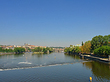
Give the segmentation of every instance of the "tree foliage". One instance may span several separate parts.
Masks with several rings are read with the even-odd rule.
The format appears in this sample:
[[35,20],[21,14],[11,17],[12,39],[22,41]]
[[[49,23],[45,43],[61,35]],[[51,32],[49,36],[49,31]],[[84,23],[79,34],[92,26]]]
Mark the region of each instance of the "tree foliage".
[[92,50],[96,49],[102,46],[103,44],[103,36],[99,35],[100,36],[96,36],[92,38],[91,42],[91,46]]
[[1,46],[0,48],[0,52],[4,51],[3,50]]
[[1,46],[0,48],[0,52],[13,52],[13,50],[11,49],[3,49]]
[[47,51],[48,49],[50,53],[51,52],[53,51],[53,48],[45,47],[47,48],[37,47],[36,48],[31,50],[34,52],[42,52],[47,53]]
[[10,49],[5,49],[5,52],[14,52],[14,50]]
[[47,48],[43,48],[43,52],[46,53],[47,53],[48,49],[50,53],[53,52],[53,48],[45,47]]
[[104,45],[106,46],[110,46],[110,42],[109,44],[110,40],[110,35],[106,35],[104,36],[101,35],[93,37],[91,41],[91,45],[92,51],[93,51],[98,48]]
[[82,42],[82,47],[84,44],[82,40]]
[[108,57],[109,54],[110,56],[110,46],[102,46],[94,50],[94,54],[98,55],[99,56],[104,56]]
[[65,53],[70,53],[72,50],[72,48],[68,47],[67,46],[64,50]]
[[80,47],[82,53],[90,54],[91,48],[91,41],[86,41],[84,45],[83,43],[83,46]]
[[14,47],[14,52],[20,54],[18,53],[22,53],[25,52],[25,48],[20,47],[16,47],[15,49]]
[[42,52],[43,50],[43,48],[39,47],[35,47],[37,48],[31,50],[34,52]]
[[48,51],[51,52],[53,51],[53,48],[46,47],[46,50],[50,50]]
[[66,47],[64,50],[64,52],[68,54],[72,54],[79,53],[81,51],[79,47],[77,46],[73,47]]

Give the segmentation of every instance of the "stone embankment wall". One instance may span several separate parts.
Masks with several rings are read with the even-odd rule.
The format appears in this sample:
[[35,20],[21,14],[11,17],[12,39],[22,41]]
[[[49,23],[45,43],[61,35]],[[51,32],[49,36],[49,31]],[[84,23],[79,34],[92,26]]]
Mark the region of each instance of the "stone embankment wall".
[[108,59],[106,58],[107,59],[103,58],[97,57],[89,55],[81,55],[79,56],[83,59],[88,59],[97,61],[105,63],[110,64],[110,61],[108,57]]

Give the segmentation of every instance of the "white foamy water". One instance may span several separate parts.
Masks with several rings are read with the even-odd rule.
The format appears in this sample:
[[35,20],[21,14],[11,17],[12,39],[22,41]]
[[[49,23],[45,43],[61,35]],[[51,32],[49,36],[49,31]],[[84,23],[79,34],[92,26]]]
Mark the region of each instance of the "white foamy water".
[[50,54],[46,55],[48,54],[44,55],[36,55],[38,54],[33,55],[30,53],[31,54],[27,53],[26,54],[20,55],[9,55],[4,58],[0,60],[0,66],[1,64],[0,69],[0,71],[7,70],[8,70],[23,69],[40,67],[50,66],[65,65],[70,64],[83,62],[83,60],[77,59],[75,59],[73,55],[72,57],[70,56],[64,55],[64,53],[54,53]]
[[20,62],[17,64],[31,64],[33,63],[27,62]]
[[[0,70],[0,71],[4,71],[13,70],[23,69],[36,68],[44,67],[51,66],[49,67],[54,66],[56,66],[65,65],[78,63],[83,63],[81,62],[76,62],[72,63],[68,63],[56,64],[44,65],[35,66],[27,67],[23,67],[13,68],[1,69]],[[28,62],[18,62],[21,64],[30,63]],[[82,61],[85,62],[89,62],[87,61]]]

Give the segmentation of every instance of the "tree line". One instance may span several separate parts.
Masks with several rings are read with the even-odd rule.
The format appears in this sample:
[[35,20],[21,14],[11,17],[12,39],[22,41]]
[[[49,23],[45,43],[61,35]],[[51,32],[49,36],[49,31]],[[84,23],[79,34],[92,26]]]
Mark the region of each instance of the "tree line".
[[14,52],[14,50],[10,49],[3,49],[1,46],[0,48],[0,52]]
[[81,52],[80,47],[76,46],[72,47],[66,47],[64,50],[65,53],[70,54],[76,54],[80,52]]
[[[14,50],[10,49],[3,49],[1,46],[0,48],[0,52],[8,52],[6,53],[11,52],[15,52],[15,54],[24,53],[25,52],[25,48],[19,47],[14,48]],[[49,53],[53,52],[53,48],[45,47],[47,48],[37,47],[34,49],[28,49],[31,50],[33,52],[41,52],[45,53],[49,52]]]
[[45,47],[47,48],[37,47],[34,49],[32,49],[32,52],[40,52],[47,53],[48,50],[50,53],[53,52],[53,48]]
[[82,46],[78,47],[74,47],[76,46],[72,47],[71,46],[66,48],[65,48],[64,52],[69,54],[73,53],[71,54],[76,53],[88,54],[92,53],[98,56],[106,56],[106,58],[109,54],[110,56],[110,35],[104,35],[106,36],[99,35],[94,37],[93,37],[91,41],[86,41],[84,44],[82,41]]
[[25,52],[25,48],[19,47],[14,48],[14,50],[12,49],[3,49],[1,46],[0,48],[0,52],[4,52],[8,53],[9,52],[15,52],[15,54],[25,53],[23,52]]

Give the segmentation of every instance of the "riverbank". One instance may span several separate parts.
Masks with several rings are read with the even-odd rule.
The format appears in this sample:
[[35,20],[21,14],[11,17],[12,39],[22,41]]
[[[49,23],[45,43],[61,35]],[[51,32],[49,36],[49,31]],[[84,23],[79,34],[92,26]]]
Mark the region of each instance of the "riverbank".
[[[15,54],[15,52],[0,52],[0,55],[8,55]],[[45,52],[33,52],[33,54],[43,54]]]
[[16,54],[14,52],[0,52],[0,55],[5,55]]
[[97,57],[90,55],[84,55],[80,54],[80,58],[84,59],[88,59],[97,61],[105,63],[110,64],[110,62],[109,58],[103,58]]

